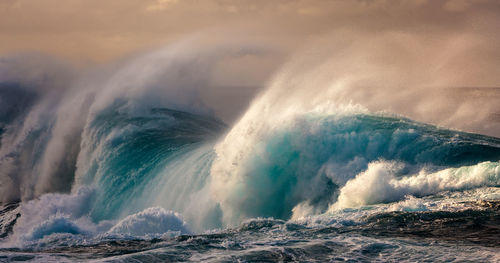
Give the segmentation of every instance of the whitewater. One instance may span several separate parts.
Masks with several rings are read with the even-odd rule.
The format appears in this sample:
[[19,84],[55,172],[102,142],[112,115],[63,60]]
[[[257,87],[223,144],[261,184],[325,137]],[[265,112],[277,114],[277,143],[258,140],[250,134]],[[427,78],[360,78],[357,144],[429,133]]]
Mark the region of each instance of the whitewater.
[[[225,123],[218,114],[217,106],[203,95],[212,80],[214,66],[226,60],[271,52],[261,45],[232,42],[198,46],[190,39],[128,60],[118,66],[76,77],[61,63],[35,57],[26,65],[26,57],[11,56],[0,59],[0,261],[72,262],[77,261],[120,262],[209,261],[213,262],[252,261],[491,261],[500,261],[500,152],[499,123],[488,117],[485,110],[496,109],[497,101],[484,101],[482,109],[471,113],[469,104],[449,103],[455,114],[434,114],[424,105],[435,103],[434,86],[448,86],[448,76],[436,77],[433,60],[409,73],[400,64],[382,68],[379,57],[349,42],[333,60],[309,60],[310,52],[294,57],[274,74],[236,121]],[[389,38],[385,36],[373,41],[383,48]],[[403,96],[412,96],[414,100],[401,102]]]

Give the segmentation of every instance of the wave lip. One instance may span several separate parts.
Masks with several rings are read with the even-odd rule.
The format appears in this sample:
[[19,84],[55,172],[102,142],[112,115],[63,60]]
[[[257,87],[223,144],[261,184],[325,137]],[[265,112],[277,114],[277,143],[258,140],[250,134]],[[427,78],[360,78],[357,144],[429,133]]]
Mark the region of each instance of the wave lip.
[[[187,164],[206,144],[210,144],[225,127],[223,123],[215,118],[164,108],[155,108],[138,116],[122,111],[123,105],[119,104],[103,111],[90,123],[85,132],[85,138],[79,158],[79,175],[76,179],[75,188],[85,185],[91,185],[97,189],[95,205],[91,215],[94,220],[115,219],[140,211],[145,207],[158,206],[182,212],[182,207],[173,206],[177,203],[182,203],[191,192],[178,190],[184,187],[188,188],[190,183],[185,181],[188,175],[184,173],[187,167],[196,168],[204,166],[203,162],[210,158],[209,154],[201,156],[198,163]],[[160,203],[155,203],[156,196],[161,196],[165,191],[180,193]],[[206,175],[202,173],[195,176],[202,181]],[[166,185],[167,189],[158,189],[167,182],[171,182]],[[172,186],[176,182],[177,187]]]
[[[226,223],[235,224],[249,218],[262,217],[272,217],[282,219],[298,218],[331,210],[341,194],[339,207],[345,207],[401,200],[407,195],[419,195],[432,194],[447,190],[458,190],[484,186],[494,186],[498,184],[497,168],[500,157],[500,142],[498,138],[450,130],[392,115],[351,110],[344,110],[337,113],[309,112],[294,115],[278,122],[250,119],[237,124],[220,144],[216,146],[217,157],[212,167],[212,193],[221,204]],[[364,186],[379,187],[372,191],[366,190],[366,198],[356,202],[356,193],[348,196],[340,191],[351,180],[361,175],[370,174],[379,167],[380,160],[386,160],[385,168],[376,170],[379,177],[364,176],[358,183]],[[410,178],[416,178],[417,182],[412,182]],[[411,177],[420,173],[420,177]]]
[[114,235],[141,237],[148,237],[161,236],[167,233],[176,234],[188,234],[192,233],[188,229],[187,224],[181,219],[179,214],[172,211],[167,211],[159,207],[152,207],[144,210],[144,211],[128,216],[121,220],[107,232],[107,234]]
[[66,233],[74,235],[86,233],[79,226],[71,221],[68,216],[56,216],[46,221],[45,221],[33,228],[31,232],[24,235],[24,239],[28,240],[32,240],[41,239],[45,237],[53,234],[62,233]]
[[500,185],[500,162],[483,162],[476,165],[445,169],[434,173],[430,173],[423,170],[419,174],[400,177],[395,177],[404,167],[402,163],[378,161],[369,164],[368,169],[349,181],[340,189],[340,193],[336,203],[330,207],[330,211],[344,208],[398,201],[404,199],[406,195],[421,196],[431,195],[444,191],[463,190],[485,186],[496,186]]

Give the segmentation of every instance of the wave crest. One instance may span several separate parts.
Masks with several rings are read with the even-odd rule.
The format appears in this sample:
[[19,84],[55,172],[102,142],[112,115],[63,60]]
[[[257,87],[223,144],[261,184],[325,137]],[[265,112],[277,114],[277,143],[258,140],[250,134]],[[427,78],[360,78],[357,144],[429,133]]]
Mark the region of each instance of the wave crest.
[[378,161],[369,164],[368,169],[349,181],[341,188],[337,202],[328,209],[332,211],[337,209],[382,203],[392,202],[402,200],[408,195],[419,196],[424,196],[438,193],[444,191],[463,190],[485,186],[496,186],[500,185],[500,162],[484,162],[476,165],[445,169],[437,172],[431,173],[424,170],[415,175],[410,175],[398,178],[396,175],[404,168],[404,164],[395,162]]

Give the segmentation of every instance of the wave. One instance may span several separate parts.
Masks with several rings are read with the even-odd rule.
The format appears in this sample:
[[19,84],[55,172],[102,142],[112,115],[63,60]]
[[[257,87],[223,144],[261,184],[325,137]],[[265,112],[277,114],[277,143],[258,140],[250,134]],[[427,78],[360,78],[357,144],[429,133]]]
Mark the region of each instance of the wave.
[[425,196],[434,194],[445,191],[456,190],[464,190],[484,186],[496,186],[500,185],[500,162],[485,162],[472,166],[465,166],[457,168],[449,168],[433,173],[422,171],[418,174],[398,178],[395,176],[404,167],[400,164],[392,162],[374,162],[369,164],[367,169],[348,182],[340,189],[340,193],[337,201],[329,210],[336,209],[388,202],[398,201],[409,195],[416,196]]
[[158,50],[132,58],[112,66],[99,68],[84,74],[77,74],[77,70],[51,58],[30,54],[3,56],[0,60],[0,132],[1,136],[0,161],[0,201],[5,203],[22,200],[30,200],[48,192],[70,192],[78,179],[85,174],[89,164],[85,156],[90,151],[84,147],[92,147],[91,130],[95,130],[96,123],[114,110],[118,111],[122,118],[140,118],[159,113],[156,109],[167,109],[180,111],[206,117],[215,117],[213,108],[224,109],[220,100],[212,101],[205,93],[224,93],[224,88],[213,87],[214,72],[218,69],[215,65],[247,56],[257,56],[265,49],[253,43],[207,43],[200,48],[197,39],[187,39]]
[[[33,201],[21,203],[21,216],[14,228],[12,239],[25,244],[32,244],[43,240],[54,242],[68,236],[119,238],[133,237],[149,238],[170,233],[188,233],[236,225],[251,218],[266,217],[286,220],[324,213],[335,213],[337,209],[404,200],[408,195],[425,196],[451,190],[463,190],[500,184],[500,163],[493,161],[500,159],[500,142],[497,138],[445,129],[396,116],[381,113],[373,114],[356,108],[336,113],[311,112],[297,115],[263,134],[249,148],[221,148],[221,144],[216,145],[217,139],[228,127],[215,118],[164,108],[153,108],[148,113],[132,116],[122,110],[123,104],[117,103],[99,113],[83,130],[88,143],[82,143],[77,163],[88,165],[78,167],[80,173],[75,177],[74,192],[70,194],[46,194]],[[220,149],[232,150],[239,158],[229,165]],[[237,142],[230,144],[232,129],[221,143],[238,146]],[[221,167],[232,173],[221,177]],[[249,140],[253,137],[237,137]]]
[[97,243],[106,239],[147,239],[174,236],[181,234],[190,234],[191,232],[180,214],[157,207],[151,207],[129,215],[119,220],[107,220],[93,221],[88,215],[91,210],[98,205],[95,201],[96,188],[82,187],[76,194],[45,194],[39,199],[21,203],[20,208],[8,212],[21,215],[21,218],[14,218],[14,226],[8,240],[3,246],[28,246],[39,247],[46,243],[58,246],[66,246],[69,239],[71,244]]
[[[352,112],[335,114],[309,113],[295,116],[291,119],[260,131],[258,127],[248,127],[234,137],[230,134],[218,149],[218,158],[212,169],[214,191],[226,216],[228,221],[238,222],[245,218],[264,216],[285,219],[324,212],[335,203],[341,207],[349,207],[372,203],[396,201],[403,199],[405,195],[426,195],[452,189],[458,190],[474,187],[499,185],[499,163],[482,161],[498,161],[500,157],[500,140],[496,138],[444,129],[385,114],[368,114],[364,112]],[[251,141],[250,145],[243,146],[229,139]],[[250,136],[242,137],[249,131],[253,132]]]
[[[163,184],[158,177],[172,185],[168,189],[171,194],[166,200],[167,204],[172,204],[171,208],[182,209],[176,203],[188,198],[187,194],[192,192],[188,188],[199,188],[204,182],[203,163],[210,161],[212,155],[203,148],[203,142],[211,140],[226,127],[216,119],[204,118],[193,114],[166,109],[153,109],[150,116],[136,117],[131,118],[114,110],[99,115],[89,126],[85,131],[89,144],[83,142],[79,162],[89,165],[80,168],[82,175],[78,177],[74,187],[77,188],[81,185],[92,185],[99,189],[96,195],[96,202],[103,204],[92,210],[92,217],[96,220],[115,218],[125,212],[137,212],[131,210],[144,207],[142,203],[147,193],[161,194],[161,188],[151,192],[152,187]],[[196,167],[191,174],[185,174],[188,169],[187,165]],[[186,163],[195,156],[199,156],[198,162]],[[189,175],[198,177],[192,179]]]
[[166,211],[162,208],[156,207],[152,207],[133,215],[127,216],[109,230],[108,233],[113,234],[125,235],[133,237],[155,234],[159,234],[164,235],[165,233],[174,232],[176,235],[181,234],[189,234],[190,232],[187,227],[185,222],[180,219],[180,215],[170,211]]
[[[150,239],[164,236],[195,233],[240,225],[244,229],[258,228],[319,215],[330,216],[349,208],[406,200],[409,195],[419,197],[439,194],[445,191],[460,191],[500,185],[500,139],[441,127],[385,112],[375,112],[353,103],[341,104],[332,99],[337,93],[323,95],[294,89],[286,96],[287,76],[278,75],[277,80],[254,101],[238,122],[228,126],[220,121],[199,94],[210,77],[210,66],[226,56],[221,47],[194,52],[190,43],[184,42],[134,60],[103,79],[81,80],[71,89],[33,88],[40,80],[16,83],[1,79],[0,124],[0,184],[2,203],[20,202],[19,209],[8,216],[9,225],[13,225],[8,244],[42,246],[44,242],[60,244],[94,242],[112,239]],[[234,48],[234,56],[241,56],[241,50]]]

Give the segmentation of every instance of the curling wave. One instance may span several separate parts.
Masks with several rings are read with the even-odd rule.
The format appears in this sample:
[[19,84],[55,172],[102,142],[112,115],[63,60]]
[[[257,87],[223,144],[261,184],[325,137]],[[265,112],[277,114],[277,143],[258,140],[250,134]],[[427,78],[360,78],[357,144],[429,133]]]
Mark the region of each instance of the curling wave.
[[[63,247],[69,244],[86,245],[117,239],[151,239],[174,235],[184,235],[240,225],[240,230],[258,230],[318,216],[326,217],[341,214],[348,208],[383,204],[434,195],[448,191],[465,191],[500,185],[500,138],[449,129],[384,112],[371,111],[358,104],[351,103],[343,104],[331,98],[350,89],[342,90],[342,81],[335,83],[326,96],[299,89],[310,82],[299,77],[287,96],[290,75],[279,75],[274,84],[254,101],[238,122],[228,127],[214,115],[210,107],[198,95],[210,78],[210,66],[218,61],[219,48],[194,53],[186,42],[137,59],[89,88],[78,90],[79,85],[90,86],[85,80],[73,89],[37,89],[32,82],[8,82],[1,79],[0,124],[0,184],[2,203],[19,202],[19,209],[5,209],[7,216],[2,216],[2,236],[9,240],[1,246],[25,246],[44,247],[46,243]],[[289,223],[287,227],[299,229],[307,225]],[[235,47],[233,56],[241,55],[241,50]]]
[[[226,216],[230,215],[229,221],[262,216],[286,219],[321,213],[337,208],[403,200],[406,195],[428,195],[447,190],[460,190],[484,186],[497,186],[500,182],[499,174],[500,140],[496,138],[444,129],[385,114],[374,114],[356,112],[333,114],[311,113],[295,116],[291,119],[272,128],[261,129],[258,137],[246,136],[246,140],[255,140],[246,148],[233,148],[238,142],[227,140],[218,148],[218,158],[212,170],[213,184]],[[254,129],[246,127],[243,131],[253,135]],[[238,140],[242,134],[231,139]]]

